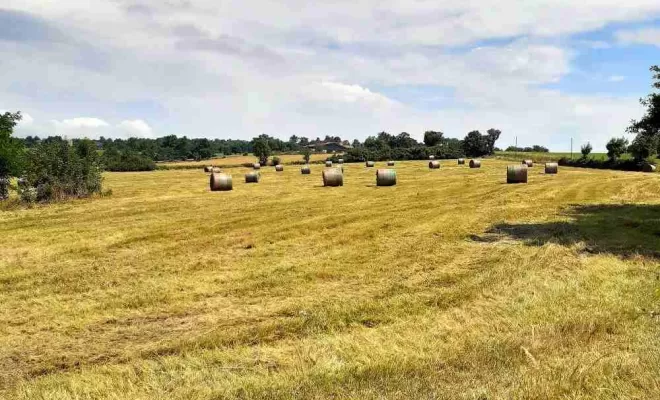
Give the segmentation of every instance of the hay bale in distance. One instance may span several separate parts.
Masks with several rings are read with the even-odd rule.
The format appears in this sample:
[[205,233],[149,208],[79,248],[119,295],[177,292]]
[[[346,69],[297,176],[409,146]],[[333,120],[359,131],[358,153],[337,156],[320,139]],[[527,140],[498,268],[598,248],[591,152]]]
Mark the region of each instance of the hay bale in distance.
[[394,166],[395,164],[395,162],[393,161],[388,161],[387,164],[387,166]]
[[376,173],[376,180],[377,186],[392,186],[396,185],[396,171],[393,169],[378,169]]
[[366,161],[365,164],[366,167],[373,167],[375,166],[375,162],[373,161]]
[[327,169],[322,172],[323,182],[324,186],[334,187],[343,186],[343,175],[342,171],[338,168],[334,168],[330,169]]
[[332,166],[332,161],[327,161],[326,160],[325,165],[327,168],[331,168]]
[[651,173],[656,171],[656,167],[655,165],[646,163],[645,165],[644,163],[642,170],[647,173]]
[[218,167],[213,167],[212,170],[213,173],[220,173],[223,171]]
[[258,172],[251,172],[246,174],[245,175],[245,183],[258,183],[260,179],[260,173]]
[[301,174],[311,174],[311,170],[309,165],[303,165],[305,166],[301,167]]
[[465,159],[463,158],[459,158],[458,161],[458,165],[464,165],[465,163]]
[[282,172],[284,170],[283,165],[279,164],[275,166],[276,173],[277,172]]
[[481,160],[472,159],[469,163],[470,168],[481,168]]
[[208,173],[213,172],[213,166],[205,166],[204,168],[204,172]]
[[343,159],[339,159],[337,160],[338,164],[343,164],[344,162],[344,160]]
[[440,162],[436,160],[432,160],[428,162],[430,163],[428,164],[430,169],[439,169],[440,167]]
[[511,184],[518,183],[527,183],[528,179],[528,168],[526,164],[520,165],[511,165],[507,167],[507,183]]
[[558,172],[558,163],[552,162],[554,163],[546,163],[545,166],[545,173],[548,174],[557,174]]
[[259,163],[254,163],[253,165],[253,169],[256,170],[260,170],[261,166]]
[[210,191],[230,191],[233,189],[232,176],[228,174],[212,173],[210,176]]
[[523,159],[522,164],[523,164],[530,168],[532,168],[534,164],[533,161],[534,160],[528,159],[524,160]]
[[434,155],[430,155],[429,158],[429,160],[435,160],[435,156]]

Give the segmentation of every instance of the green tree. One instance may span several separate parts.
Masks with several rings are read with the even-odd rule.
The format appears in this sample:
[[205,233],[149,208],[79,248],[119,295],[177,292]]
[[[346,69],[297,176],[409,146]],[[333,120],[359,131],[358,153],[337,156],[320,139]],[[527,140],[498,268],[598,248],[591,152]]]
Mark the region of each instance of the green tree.
[[648,135],[639,133],[635,138],[631,144],[628,149],[633,156],[636,161],[641,162],[649,159],[656,154],[659,140],[657,135]]
[[442,140],[444,135],[444,133],[439,131],[426,131],[424,134],[424,138],[423,140],[425,145],[430,147],[438,145]]
[[[632,120],[631,125],[627,128],[627,132],[637,134],[629,149],[637,161],[641,161],[650,157],[657,153],[660,134],[660,93],[654,92],[645,97],[640,99],[640,102],[646,109],[645,113],[640,120]],[[652,75],[652,87],[655,89],[660,89],[660,67],[656,65],[650,68]]]
[[485,143],[485,147],[488,155],[490,155],[494,154],[495,150],[495,144],[501,135],[501,131],[496,129],[491,128],[487,132],[487,134],[485,138],[484,137]]
[[606,146],[608,158],[613,161],[615,161],[621,157],[622,155],[626,153],[628,145],[628,140],[622,137],[620,138],[613,138],[608,142]]
[[311,155],[311,151],[308,147],[304,147],[302,150],[303,160],[304,158],[305,163],[309,163]]
[[487,144],[483,136],[479,131],[470,131],[466,136],[463,141],[463,149],[465,154],[469,157],[479,157],[488,154]]
[[266,139],[260,137],[254,140],[253,149],[253,154],[259,159],[259,163],[264,166],[267,165],[268,158],[270,157],[271,152],[271,148],[268,143]]
[[583,158],[587,158],[592,151],[592,146],[588,141],[586,144],[581,147],[581,151],[582,155]]
[[24,147],[22,141],[11,136],[15,127],[22,117],[20,112],[13,113],[6,112],[0,116],[0,200],[4,200],[8,197],[9,179],[12,176],[17,176],[21,174],[23,166],[23,159]]

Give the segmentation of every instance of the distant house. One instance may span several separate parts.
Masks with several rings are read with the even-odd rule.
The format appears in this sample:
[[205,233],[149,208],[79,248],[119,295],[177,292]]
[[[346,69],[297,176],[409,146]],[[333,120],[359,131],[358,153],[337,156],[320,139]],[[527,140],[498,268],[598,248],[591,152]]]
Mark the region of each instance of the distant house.
[[353,147],[349,144],[345,144],[341,142],[321,142],[317,143],[308,145],[309,148],[319,152],[329,152],[327,153],[343,152]]

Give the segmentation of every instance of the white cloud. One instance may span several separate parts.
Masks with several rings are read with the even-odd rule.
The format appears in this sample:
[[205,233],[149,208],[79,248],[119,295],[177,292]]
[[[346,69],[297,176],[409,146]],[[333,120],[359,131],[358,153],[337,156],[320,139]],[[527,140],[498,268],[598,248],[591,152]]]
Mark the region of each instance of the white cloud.
[[137,120],[125,120],[118,124],[117,128],[121,131],[128,137],[137,137],[146,138],[153,137],[154,134],[150,126],[144,121],[139,119]]
[[643,29],[627,30],[623,30],[616,32],[615,36],[618,42],[624,44],[641,44],[652,45],[660,47],[660,28],[641,28]]
[[611,76],[610,76],[606,79],[610,82],[620,82],[625,80],[626,78],[625,76],[617,75],[613,75]]
[[67,119],[60,121],[54,120],[53,123],[57,126],[72,129],[77,129],[98,128],[110,126],[107,122],[103,120],[98,118],[88,117],[76,117],[78,118]]

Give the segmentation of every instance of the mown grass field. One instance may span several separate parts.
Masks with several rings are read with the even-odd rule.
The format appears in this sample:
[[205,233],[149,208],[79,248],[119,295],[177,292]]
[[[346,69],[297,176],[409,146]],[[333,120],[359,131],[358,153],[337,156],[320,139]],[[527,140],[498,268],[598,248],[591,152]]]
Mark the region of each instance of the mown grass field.
[[345,187],[322,188],[320,166],[313,166],[312,175],[302,176],[298,168],[286,167],[284,173],[262,168],[262,183],[243,184],[244,168],[233,168],[234,191],[209,193],[207,176],[200,169],[106,174],[106,186],[114,191],[110,197],[0,212],[0,397],[10,399],[197,399],[263,398],[415,399],[647,399],[660,397],[660,180],[656,174],[563,168],[557,176],[545,176],[539,166],[532,169],[528,185],[505,185],[505,161],[485,160],[480,171],[443,161],[441,170],[429,170],[425,162],[397,162],[398,186],[375,188],[375,171],[360,164],[345,165]]
[[[209,160],[195,161],[187,161],[167,162],[157,163],[157,165],[170,168],[189,167],[201,167],[211,165],[220,167],[235,166],[239,166],[246,163],[253,163],[257,161],[256,157],[252,155],[245,156],[241,155],[231,155],[221,158],[214,158]],[[303,162],[303,156],[300,154],[285,154],[281,155],[274,155],[280,158],[283,164],[298,163]],[[310,155],[310,161],[314,162],[326,160],[329,154],[314,153]]]

